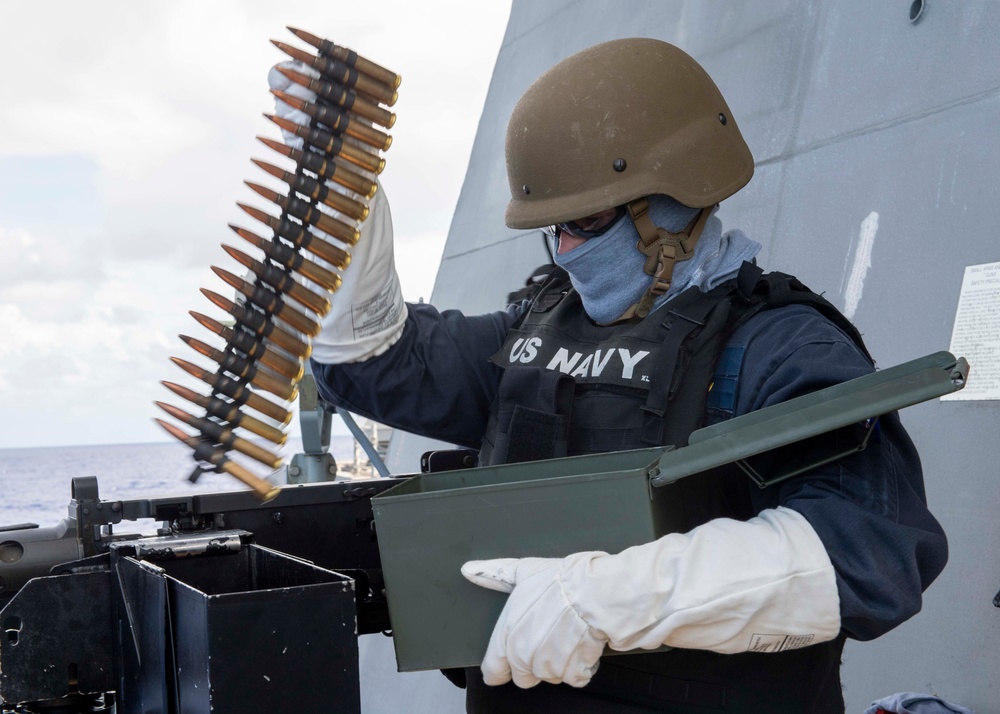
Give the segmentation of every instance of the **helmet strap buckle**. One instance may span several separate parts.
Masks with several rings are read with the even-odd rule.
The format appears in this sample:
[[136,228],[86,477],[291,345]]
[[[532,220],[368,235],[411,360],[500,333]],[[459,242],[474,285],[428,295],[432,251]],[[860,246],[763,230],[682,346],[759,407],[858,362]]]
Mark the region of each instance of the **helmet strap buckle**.
[[647,198],[641,198],[627,204],[626,208],[640,236],[636,248],[647,257],[643,271],[654,278],[652,283],[638,303],[630,308],[620,319],[626,319],[635,316],[643,318],[650,312],[656,299],[670,289],[675,262],[692,258],[698,240],[711,213],[712,207],[704,207],[680,233],[673,233],[655,225],[648,213],[649,207]]

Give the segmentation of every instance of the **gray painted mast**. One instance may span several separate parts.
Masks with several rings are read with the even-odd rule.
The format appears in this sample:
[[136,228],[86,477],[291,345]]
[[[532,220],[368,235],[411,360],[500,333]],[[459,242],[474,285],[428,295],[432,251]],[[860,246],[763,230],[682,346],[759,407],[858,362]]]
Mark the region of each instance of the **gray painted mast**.
[[[868,0],[664,0],[622,3],[611,0],[515,0],[432,296],[435,305],[475,313],[503,308],[505,296],[546,260],[539,231],[512,231],[503,226],[507,196],[503,144],[507,118],[520,95],[539,74],[564,57],[600,41],[629,36],[653,36],[681,46],[703,65],[721,88],[756,159],[756,174],[748,187],[724,203],[719,215],[727,228],[740,228],[765,245],[758,259],[766,269],[792,272],[843,310],[854,320],[881,365],[889,366],[949,347],[966,266],[1000,262],[1000,205],[994,196],[1000,181],[1000,40],[1000,3],[989,0],[897,0],[873,3]],[[860,712],[873,700],[898,691],[933,693],[983,713],[995,709],[1000,668],[1000,610],[991,603],[1000,586],[1000,489],[996,488],[1000,453],[1000,408],[995,400],[929,402],[901,414],[922,455],[929,503],[949,535],[951,554],[947,568],[926,594],[923,612],[876,642],[849,642],[843,663],[847,711]],[[434,711],[462,711],[461,696],[438,673],[391,676],[396,709],[405,689],[435,701]],[[428,441],[397,432],[390,448],[390,468],[397,473],[412,472]],[[374,669],[365,674],[365,711],[381,711]],[[1000,354],[972,366],[971,388],[977,371],[996,370]],[[375,642],[364,648],[374,665]]]

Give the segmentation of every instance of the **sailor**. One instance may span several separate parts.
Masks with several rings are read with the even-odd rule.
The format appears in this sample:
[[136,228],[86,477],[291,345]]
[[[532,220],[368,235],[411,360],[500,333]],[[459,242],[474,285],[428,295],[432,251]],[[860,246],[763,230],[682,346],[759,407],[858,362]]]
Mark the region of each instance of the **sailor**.
[[[686,442],[692,430],[869,373],[874,366],[855,328],[828,303],[788,275],[762,273],[753,260],[761,246],[738,230],[723,231],[717,205],[748,184],[754,161],[728,106],[708,74],[683,50],[654,39],[623,39],[597,45],[565,59],[539,78],[519,100],[508,125],[506,149],[510,194],[505,223],[515,229],[547,228],[552,238],[557,268],[533,299],[478,317],[403,302],[393,262],[391,221],[384,193],[377,194],[332,311],[314,345],[313,366],[322,396],[338,406],[404,430],[480,450],[480,462],[494,464]],[[948,556],[945,536],[926,506],[919,458],[897,416],[881,419],[866,449],[761,490],[734,469],[670,486],[684,511],[678,532],[616,554],[582,552],[555,559],[506,559],[466,563],[463,572],[473,583],[510,593],[480,669],[465,670],[470,712],[843,712],[839,667],[845,637],[869,641],[919,612],[922,592],[942,570]],[[862,424],[831,435],[819,449],[848,450],[866,427]],[[757,467],[778,473],[797,454],[786,454]],[[601,657],[606,648],[636,653]]]

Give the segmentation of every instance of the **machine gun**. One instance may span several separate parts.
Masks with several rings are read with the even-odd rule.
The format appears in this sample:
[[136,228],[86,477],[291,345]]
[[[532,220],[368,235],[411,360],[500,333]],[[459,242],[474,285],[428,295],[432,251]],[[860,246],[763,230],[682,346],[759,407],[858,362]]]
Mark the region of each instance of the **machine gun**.
[[[397,561],[388,536],[400,523],[378,521],[389,551],[380,553],[371,501],[395,486],[410,487],[408,477],[285,486],[274,500],[264,503],[250,491],[111,501],[101,500],[96,477],[74,478],[68,517],[50,529],[29,524],[0,528],[0,583],[6,603],[0,613],[0,698],[17,712],[135,712],[360,711],[357,635],[391,630],[389,599],[398,607],[407,587],[386,592],[382,562]],[[770,477],[756,473],[749,459],[860,422],[870,426],[877,416],[963,388],[969,364],[942,352],[710,427],[692,435],[689,446],[663,452],[655,469],[642,470],[654,488],[726,463],[737,463],[763,487],[846,454],[820,454],[808,465]],[[522,470],[536,481],[590,459],[615,459],[613,454],[504,466]],[[114,526],[143,518],[161,522],[155,535],[115,533]],[[490,469],[471,469],[464,478],[441,475],[439,482],[471,483]],[[435,581],[437,589],[447,589],[446,577],[458,578],[458,565],[449,562]],[[406,602],[418,617],[427,604]],[[419,541],[423,534],[416,529],[403,535]]]
[[[73,478],[69,517],[50,528],[16,526],[2,530],[2,576],[8,600],[0,616],[4,632],[0,649],[0,694],[7,703],[35,703],[22,711],[47,711],[45,701],[60,700],[60,712],[115,711],[98,705],[100,694],[118,692],[118,712],[284,711],[294,691],[296,711],[330,710],[332,692],[340,711],[359,711],[357,635],[388,630],[389,624],[370,498],[401,482],[401,478],[317,483],[283,489],[279,497],[264,505],[249,491],[128,500],[101,500],[96,477]],[[162,522],[156,535],[116,534],[112,529],[121,522],[148,518]],[[73,709],[65,697],[80,703]]]

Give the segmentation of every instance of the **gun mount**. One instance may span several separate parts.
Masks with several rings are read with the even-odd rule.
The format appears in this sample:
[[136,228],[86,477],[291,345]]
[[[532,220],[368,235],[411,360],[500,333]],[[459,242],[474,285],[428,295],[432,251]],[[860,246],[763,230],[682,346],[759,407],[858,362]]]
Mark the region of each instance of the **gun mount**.
[[[329,710],[333,696],[340,711],[359,711],[357,635],[388,630],[389,622],[370,498],[398,483],[400,479],[321,483],[285,488],[277,499],[263,505],[250,491],[114,501],[101,500],[96,477],[74,479],[68,517],[52,528],[24,524],[2,529],[0,576],[4,587],[3,642],[0,651],[0,697],[23,712],[74,712],[215,711],[285,710],[294,701],[295,711]],[[161,522],[155,536],[114,532],[117,525],[143,518]]]

